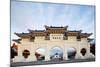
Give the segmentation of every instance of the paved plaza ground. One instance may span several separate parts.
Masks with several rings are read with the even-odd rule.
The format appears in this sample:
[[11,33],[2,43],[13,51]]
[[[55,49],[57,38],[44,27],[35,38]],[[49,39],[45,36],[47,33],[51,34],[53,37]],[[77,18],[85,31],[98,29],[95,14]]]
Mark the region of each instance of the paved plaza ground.
[[11,62],[11,67],[24,66],[39,65],[43,65],[50,64],[58,64],[67,63],[71,63],[84,62],[92,62],[96,60],[94,59],[76,59],[74,60],[67,60],[59,61],[55,60],[54,62],[54,60],[48,61],[38,61],[26,62],[15,62],[17,63]]

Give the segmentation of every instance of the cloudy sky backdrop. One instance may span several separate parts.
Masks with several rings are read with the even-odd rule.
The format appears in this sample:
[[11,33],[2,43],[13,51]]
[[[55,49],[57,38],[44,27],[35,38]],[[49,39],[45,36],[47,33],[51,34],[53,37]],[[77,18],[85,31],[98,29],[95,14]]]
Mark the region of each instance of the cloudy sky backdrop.
[[83,32],[92,33],[94,34],[90,37],[94,37],[95,27],[95,6],[91,5],[79,5],[59,4],[47,3],[43,3],[29,2],[13,1],[11,1],[11,33],[12,39],[15,38],[17,38],[15,34],[14,36],[14,32],[20,33],[23,32],[28,32],[28,29],[39,30],[43,30],[44,28],[45,30],[44,25],[53,26],[64,26],[68,25],[69,26],[68,29],[71,30],[83,30]]

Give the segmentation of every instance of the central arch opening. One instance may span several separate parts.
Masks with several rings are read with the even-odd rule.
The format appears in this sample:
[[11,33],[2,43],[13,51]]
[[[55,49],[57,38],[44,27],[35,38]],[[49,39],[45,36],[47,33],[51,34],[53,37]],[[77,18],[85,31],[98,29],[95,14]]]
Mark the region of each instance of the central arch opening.
[[37,61],[40,61],[45,60],[45,49],[44,48],[40,48],[36,50],[35,53],[35,54]]
[[63,50],[59,47],[53,47],[50,52],[50,59],[53,60],[63,60]]
[[76,49],[74,48],[68,48],[67,51],[68,59],[70,60],[75,59],[76,53]]

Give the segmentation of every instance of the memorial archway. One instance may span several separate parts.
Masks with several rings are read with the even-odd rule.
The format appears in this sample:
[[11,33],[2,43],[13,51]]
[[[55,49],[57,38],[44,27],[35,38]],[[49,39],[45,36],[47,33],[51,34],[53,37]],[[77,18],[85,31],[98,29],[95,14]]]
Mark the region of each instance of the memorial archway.
[[45,52],[46,52],[44,48],[40,48],[35,51],[35,56],[38,62],[39,61],[45,60]]
[[67,51],[67,56],[69,60],[71,60],[75,59],[76,53],[77,52],[75,48],[68,48]]
[[50,60],[63,60],[63,50],[59,47],[53,47],[50,51]]

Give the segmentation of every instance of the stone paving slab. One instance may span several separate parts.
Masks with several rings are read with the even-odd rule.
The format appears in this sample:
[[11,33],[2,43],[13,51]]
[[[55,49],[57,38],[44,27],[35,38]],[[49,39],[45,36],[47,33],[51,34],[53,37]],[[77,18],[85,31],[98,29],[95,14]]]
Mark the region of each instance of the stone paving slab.
[[91,62],[96,60],[94,59],[76,59],[78,60],[74,59],[76,60],[68,60],[58,61],[54,60],[56,61],[53,60],[49,61],[38,61],[26,62],[17,62],[15,63],[11,62],[11,67],[26,66],[37,65],[41,65],[54,64],[58,64],[67,63],[71,63],[84,62]]

